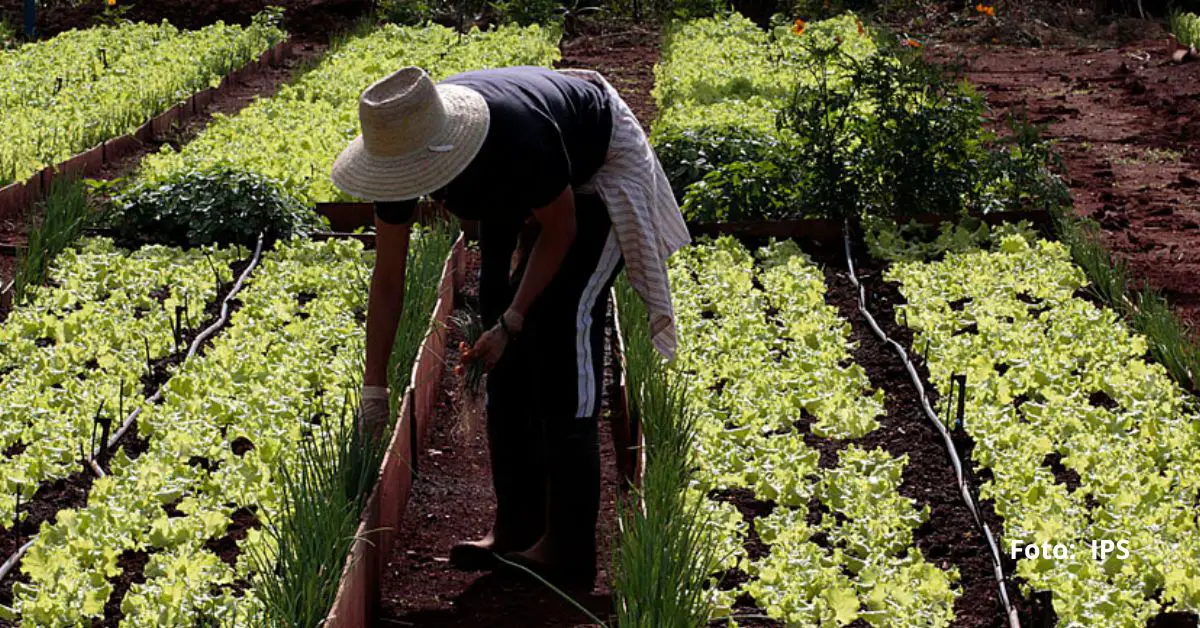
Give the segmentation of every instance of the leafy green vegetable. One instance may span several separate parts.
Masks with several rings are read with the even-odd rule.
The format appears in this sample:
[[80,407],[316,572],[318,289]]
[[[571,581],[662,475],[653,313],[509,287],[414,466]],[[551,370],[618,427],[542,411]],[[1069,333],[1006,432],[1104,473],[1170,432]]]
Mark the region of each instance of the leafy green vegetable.
[[287,238],[294,234],[305,234],[327,222],[281,189],[279,185],[259,175],[219,166],[210,170],[174,173],[164,181],[142,181],[120,193],[113,201],[116,210],[111,219],[120,234],[126,239],[180,245],[236,244],[251,245],[261,231],[271,238]]
[[487,32],[475,31],[463,36],[441,26],[405,27],[387,25],[369,34],[353,38],[332,50],[318,66],[282,88],[273,97],[256,101],[232,117],[217,116],[198,137],[177,152],[168,148],[143,160],[135,179],[152,186],[191,171],[205,171],[215,167],[253,173],[279,183],[287,194],[304,204],[351,199],[333,187],[329,175],[334,159],[358,133],[357,103],[362,90],[381,77],[405,65],[423,66],[436,81],[465,70],[516,65],[549,65],[558,59],[558,31],[537,26],[521,28],[506,26]]
[[196,92],[216,84],[224,75],[261,55],[264,51],[287,36],[276,24],[277,13],[266,12],[256,17],[251,27],[229,26],[221,22],[197,31],[180,31],[166,22],[156,25],[134,23],[69,32],[47,41],[27,44],[17,49],[0,53],[0,127],[5,128],[4,141],[0,146],[0,186],[24,180],[46,166],[60,162],[119,134],[131,132],[156,114]]
[[[864,370],[850,359],[849,326],[825,301],[824,274],[790,242],[773,243],[754,255],[728,237],[685,248],[672,257],[669,264],[683,346],[671,368],[687,381],[687,405],[696,415],[697,438],[688,457],[697,470],[687,491],[689,503],[700,502],[718,536],[712,542],[719,550],[710,572],[738,567],[752,578],[734,591],[722,592],[713,586],[710,599],[727,616],[736,595],[747,592],[771,617],[792,625],[844,625],[860,618],[874,625],[945,626],[952,621],[958,573],[931,566],[912,544],[912,533],[928,518],[928,511],[898,493],[906,460],[877,449],[868,451],[852,446],[841,451],[837,467],[821,468],[817,451],[805,444],[805,430],[820,438],[855,440],[875,430],[883,410],[883,390],[865,393],[871,386]],[[709,496],[726,489],[749,489],[757,499],[777,504],[772,514],[755,521],[755,529],[771,550],[766,557],[751,561],[741,547],[749,528],[730,504],[713,502]],[[810,524],[809,507],[815,498],[828,510]],[[813,537],[819,533],[827,540],[822,546]]]
[[107,239],[93,238],[61,253],[49,269],[50,286],[30,288],[30,303],[18,306],[0,328],[0,450],[22,444],[20,453],[0,458],[0,470],[4,478],[0,495],[0,520],[6,528],[13,519],[16,494],[27,503],[41,482],[65,478],[78,468],[79,448],[87,446],[97,413],[116,421],[145,403],[141,380],[147,371],[149,362],[177,351],[174,330],[176,308],[184,308],[181,317],[186,328],[196,328],[204,319],[205,307],[218,295],[216,272],[226,285],[233,280],[229,264],[239,257],[234,250],[209,248],[184,251],[154,245],[132,253],[117,248]]
[[[898,320],[915,331],[914,347],[928,347],[929,378],[944,396],[951,375],[967,375],[965,429],[975,442],[971,455],[977,466],[991,470],[993,478],[980,486],[981,498],[992,500],[1004,523],[1002,546],[1007,552],[1012,544],[1061,544],[1070,549],[1069,559],[1029,558],[1020,553],[1016,571],[1026,590],[1050,590],[1060,623],[1080,625],[1142,625],[1161,611],[1196,612],[1200,607],[1200,533],[1194,507],[1200,497],[1200,418],[1194,398],[1181,389],[1162,366],[1147,361],[1147,339],[1131,331],[1115,313],[1074,295],[1088,284],[1065,245],[1011,234],[1002,238],[993,251],[950,252],[942,262],[894,264],[884,277],[899,282],[907,304],[897,308]],[[1093,559],[1091,541],[1127,541],[1129,556]],[[1079,485],[1071,489],[1056,475],[1055,464],[1077,476]]]

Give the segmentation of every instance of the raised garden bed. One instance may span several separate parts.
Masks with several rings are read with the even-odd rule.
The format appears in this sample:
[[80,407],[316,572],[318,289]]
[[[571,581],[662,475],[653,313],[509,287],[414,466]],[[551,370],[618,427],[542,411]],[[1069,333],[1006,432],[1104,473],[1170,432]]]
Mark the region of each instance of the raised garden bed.
[[[0,220],[18,215],[32,202],[48,193],[50,184],[56,176],[92,176],[100,172],[104,167],[137,150],[141,144],[166,135],[175,126],[191,118],[204,107],[202,103],[210,102],[216,92],[228,89],[232,81],[264,67],[279,65],[292,54],[292,45],[287,41],[277,43],[254,55],[248,62],[221,78],[219,87],[204,89],[181,101],[165,108],[155,115],[149,116],[138,129],[128,134],[106,138],[94,146],[58,163],[45,166],[28,178],[0,188]],[[196,54],[196,50],[189,50],[188,54]],[[143,27],[130,26],[130,30]]]

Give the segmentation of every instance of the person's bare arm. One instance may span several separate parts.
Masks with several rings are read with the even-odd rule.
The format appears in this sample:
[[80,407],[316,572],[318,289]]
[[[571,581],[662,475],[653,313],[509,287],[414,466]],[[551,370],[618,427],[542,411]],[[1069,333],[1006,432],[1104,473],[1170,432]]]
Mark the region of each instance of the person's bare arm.
[[568,186],[557,198],[548,205],[533,212],[534,217],[542,227],[531,251],[524,274],[509,310],[523,319],[534,302],[549,284],[557,273],[576,236],[575,202],[572,188]]
[[387,368],[404,303],[406,265],[410,236],[410,224],[396,225],[385,223],[376,218],[376,263],[372,275],[367,316],[364,386],[387,387]]
[[509,339],[502,326],[515,333],[521,330],[525,314],[555,276],[575,239],[577,229],[573,189],[569,186],[550,204],[533,212],[534,217],[541,226],[541,230],[533,246],[521,281],[510,307],[501,315],[503,326],[499,322],[480,337],[475,346],[465,353],[464,358],[469,360],[480,359],[489,367],[499,360]]

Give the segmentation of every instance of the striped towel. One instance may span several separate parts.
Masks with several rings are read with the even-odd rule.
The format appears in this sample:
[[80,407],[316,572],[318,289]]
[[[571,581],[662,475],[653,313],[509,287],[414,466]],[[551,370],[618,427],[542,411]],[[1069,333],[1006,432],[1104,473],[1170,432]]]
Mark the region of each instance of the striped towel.
[[613,112],[613,128],[606,162],[595,175],[575,192],[597,194],[607,206],[625,263],[628,279],[647,306],[652,343],[656,350],[668,359],[673,357],[677,347],[673,309],[666,260],[672,253],[690,242],[690,237],[668,180],[637,118],[617,92],[602,75],[594,71],[566,69],[558,71],[565,75],[586,80],[604,87],[610,98]]

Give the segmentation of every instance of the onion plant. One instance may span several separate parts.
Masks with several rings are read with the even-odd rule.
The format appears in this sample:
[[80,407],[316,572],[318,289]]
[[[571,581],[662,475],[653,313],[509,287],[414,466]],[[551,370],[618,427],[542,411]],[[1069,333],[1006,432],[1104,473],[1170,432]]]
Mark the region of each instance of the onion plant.
[[691,475],[690,454],[695,436],[694,416],[685,403],[686,386],[680,375],[672,372],[651,345],[646,308],[624,275],[617,282],[617,300],[620,310],[620,330],[625,341],[625,360],[631,418],[640,422],[645,439],[645,465],[640,486],[619,504],[618,512],[621,534],[614,549],[612,585],[617,624],[625,628],[691,628],[708,624],[712,614],[706,588],[717,557],[708,515],[700,509],[700,500],[689,506],[684,496]]
[[[77,240],[86,225],[88,211],[86,189],[82,182],[75,178],[59,177],[52,182],[50,192],[40,206],[41,222],[32,217],[27,232],[27,248],[20,254],[14,277],[14,295],[16,303],[21,303],[31,296],[31,289],[44,283],[52,260],[61,252]],[[34,211],[31,215],[36,217],[39,212]]]
[[[256,590],[264,606],[269,626],[309,627],[321,624],[332,606],[347,555],[355,541],[362,510],[374,486],[389,440],[364,437],[354,426],[354,413],[358,400],[349,390],[340,412],[337,424],[306,441],[295,458],[285,462],[280,474],[285,514],[267,530],[279,548],[274,556],[260,551],[253,556],[256,571],[265,575]],[[407,261],[405,303],[389,366],[389,383],[392,389],[393,418],[398,415],[398,406],[409,383],[416,356],[427,331],[431,313],[438,297],[439,278],[455,234],[448,223],[439,223],[415,230]],[[362,372],[362,361],[344,366]],[[368,290],[367,279],[362,277],[362,290]]]

